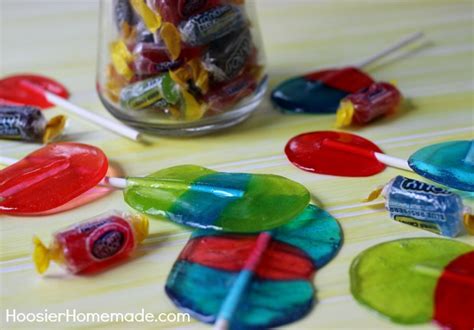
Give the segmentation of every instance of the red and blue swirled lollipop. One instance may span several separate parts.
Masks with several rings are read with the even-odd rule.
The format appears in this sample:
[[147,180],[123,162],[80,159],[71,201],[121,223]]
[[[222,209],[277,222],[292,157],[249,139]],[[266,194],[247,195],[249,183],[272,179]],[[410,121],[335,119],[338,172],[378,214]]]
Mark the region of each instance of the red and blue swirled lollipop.
[[273,91],[271,95],[272,103],[278,108],[287,112],[317,114],[336,113],[342,99],[350,94],[355,93],[370,86],[375,82],[369,75],[361,70],[379,59],[417,40],[423,36],[423,33],[416,33],[401,40],[395,44],[368,58],[353,66],[322,70],[289,79],[278,85]]
[[314,304],[314,288],[311,280],[314,273],[330,261],[337,253],[342,243],[342,232],[336,220],[323,210],[311,204],[298,216],[287,224],[272,231],[256,235],[223,234],[218,232],[198,231],[194,233],[180,255],[168,277],[166,291],[171,300],[180,308],[189,312],[196,318],[203,322],[214,323],[218,320],[225,320],[229,328],[266,328],[279,326],[298,320],[309,312]]
[[285,111],[300,113],[335,113],[339,107],[340,101],[348,95],[368,87],[374,83],[373,79],[365,73],[354,67],[347,67],[340,69],[332,69],[319,71],[285,81],[274,89],[271,96],[272,102],[279,108]]

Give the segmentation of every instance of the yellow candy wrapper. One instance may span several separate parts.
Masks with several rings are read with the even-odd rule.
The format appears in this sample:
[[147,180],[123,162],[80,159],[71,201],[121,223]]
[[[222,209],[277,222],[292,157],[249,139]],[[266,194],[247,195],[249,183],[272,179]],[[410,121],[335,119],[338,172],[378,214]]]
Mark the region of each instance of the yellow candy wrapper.
[[186,120],[191,121],[193,121],[198,120],[202,118],[206,110],[206,108],[204,104],[200,104],[191,94],[184,90],[181,91],[182,94],[183,100],[182,108],[184,112],[184,116]]
[[59,136],[61,135],[65,127],[67,121],[67,117],[62,115],[58,115],[50,119],[46,125],[42,139],[42,143],[46,144],[54,140]]
[[181,51],[181,39],[180,34],[176,27],[172,23],[166,22],[161,26],[160,35],[168,50],[170,54],[173,61],[179,58]]
[[337,111],[336,116],[336,125],[335,123],[336,128],[341,128],[350,126],[352,122],[352,119],[354,115],[354,106],[352,102],[347,100],[343,100],[345,101],[342,101]]
[[136,12],[142,19],[148,29],[154,34],[160,28],[162,24],[162,20],[160,15],[149,8],[144,0],[130,0],[131,5]]
[[189,61],[182,67],[174,71],[170,71],[170,75],[173,80],[183,88],[188,88],[188,81],[193,80],[196,87],[198,87],[203,94],[207,94],[209,87],[209,75],[208,71],[204,69],[200,60],[196,58]]
[[127,81],[131,79],[134,74],[130,67],[130,63],[134,60],[133,56],[123,41],[116,41],[111,44],[110,49],[111,56],[112,58],[112,62],[113,66],[117,73],[124,77]]

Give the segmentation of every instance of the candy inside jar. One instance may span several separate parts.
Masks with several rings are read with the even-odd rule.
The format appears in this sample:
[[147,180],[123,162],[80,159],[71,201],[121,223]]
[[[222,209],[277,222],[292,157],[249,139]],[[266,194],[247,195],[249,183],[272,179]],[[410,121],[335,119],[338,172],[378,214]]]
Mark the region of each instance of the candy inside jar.
[[131,125],[153,132],[180,135],[203,133],[230,126],[242,121],[249,116],[262,100],[266,87],[266,79],[263,61],[264,56],[260,40],[254,5],[243,0],[116,0],[102,2],[101,47],[99,57],[98,92],[104,104],[113,115]]

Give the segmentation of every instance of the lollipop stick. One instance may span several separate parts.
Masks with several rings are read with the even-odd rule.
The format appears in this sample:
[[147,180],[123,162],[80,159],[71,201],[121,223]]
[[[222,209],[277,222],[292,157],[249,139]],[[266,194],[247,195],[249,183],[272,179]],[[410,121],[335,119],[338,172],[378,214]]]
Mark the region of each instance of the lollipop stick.
[[356,64],[355,63],[355,67],[363,68],[369,65],[383,57],[384,57],[401,48],[423,37],[425,35],[421,32],[417,32],[404,38],[395,44],[364,60]]
[[107,129],[132,140],[138,140],[140,137],[140,133],[133,129],[118,122],[112,121],[73,104],[65,99],[59,96],[49,92],[34,84],[28,81],[22,81],[21,84],[26,88],[45,97],[47,101],[51,103],[66,109],[78,116],[91,122],[97,125]]
[[374,156],[376,157],[378,161],[388,166],[408,171],[413,171],[409,166],[407,161],[402,159],[390,156],[381,153],[373,152]]
[[344,152],[348,152],[354,154],[359,155],[362,157],[373,159],[374,157],[380,162],[388,166],[398,168],[403,170],[412,171],[408,164],[406,160],[401,159],[390,156],[369,150],[359,147],[350,145],[333,140],[329,139],[323,139],[322,145],[330,148]]
[[221,306],[214,328],[216,330],[223,330],[228,329],[230,320],[238,307],[243,295],[248,287],[264,253],[271,241],[271,232],[261,232],[257,238],[255,247],[246,261],[244,266],[233,283],[230,290]]
[[125,178],[111,177],[105,177],[100,183],[100,185],[105,186],[107,186],[122,190],[126,188],[127,186],[127,181]]

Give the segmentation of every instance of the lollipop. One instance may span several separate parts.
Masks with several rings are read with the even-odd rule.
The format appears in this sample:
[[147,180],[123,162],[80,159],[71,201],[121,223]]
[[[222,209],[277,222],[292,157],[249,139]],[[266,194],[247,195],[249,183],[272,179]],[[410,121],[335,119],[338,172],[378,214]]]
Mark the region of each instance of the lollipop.
[[331,69],[318,71],[288,80],[277,86],[272,93],[271,98],[274,105],[285,111],[303,113],[335,113],[339,106],[341,100],[350,94],[358,92],[363,89],[368,87],[374,83],[373,79],[361,70],[363,68],[398,49],[417,40],[424,35],[421,33],[416,33],[403,39],[394,45],[367,59],[353,66],[336,69]]
[[29,74],[27,75],[20,75],[10,76],[0,80],[0,98],[9,101],[21,104],[29,105],[45,109],[54,105],[59,106],[84,119],[106,129],[133,140],[139,139],[140,133],[118,122],[112,121],[71,103],[66,99],[70,96],[68,90],[58,82],[42,76]]
[[354,134],[330,131],[317,131],[299,135],[291,139],[286,145],[285,152],[289,160],[296,166],[306,171],[330,175],[360,177],[374,175],[384,170],[386,165],[414,172],[436,182],[455,189],[470,191],[474,191],[474,165],[472,161],[474,153],[473,140],[447,142],[428,146],[414,153],[407,161],[383,154],[379,147],[370,141]]
[[[34,215],[41,216],[60,213],[94,202],[103,197],[111,193],[117,189],[110,187],[102,185],[97,185],[85,192],[71,200],[63,204],[58,207],[44,211],[34,213]],[[108,176],[115,176],[122,175],[123,173],[122,169],[115,164],[109,164],[108,172],[106,172]],[[19,160],[12,158],[0,156],[0,166],[2,165],[7,166],[15,164]]]
[[312,278],[314,273],[330,261],[337,253],[342,243],[342,233],[337,221],[324,211],[315,206],[311,205],[289,223],[270,232],[265,232],[258,235],[234,235],[208,231],[196,231],[182,251],[168,277],[165,290],[172,301],[180,308],[191,313],[194,317],[203,322],[215,324],[217,329],[236,328],[246,329],[255,328],[272,328],[296,321],[308,313],[312,307],[315,294]]
[[59,143],[47,145],[30,154],[20,161],[0,171],[0,213],[11,214],[33,214],[51,210],[63,205],[88,191],[99,183],[105,177],[108,167],[108,161],[104,153],[99,149],[92,146],[76,143]]
[[474,319],[471,314],[474,309],[474,247],[457,241],[437,238],[413,238],[397,240],[377,245],[359,254],[352,263],[350,272],[352,295],[362,304],[395,322],[403,324],[418,324],[436,321],[444,328],[457,329],[472,329],[474,325]]
[[301,212],[308,204],[310,199],[309,192],[302,185],[280,176],[237,173],[221,173],[197,166],[190,165],[178,166],[162,170],[145,177],[114,178],[104,176],[107,169],[107,159],[103,153],[96,148],[79,144],[60,143],[49,145],[31,154],[21,161],[0,171],[0,212],[7,214],[35,214],[59,207],[88,190],[100,182],[124,190],[125,201],[133,208],[150,216],[163,217],[177,223],[193,227],[240,232],[258,232],[282,225]]

